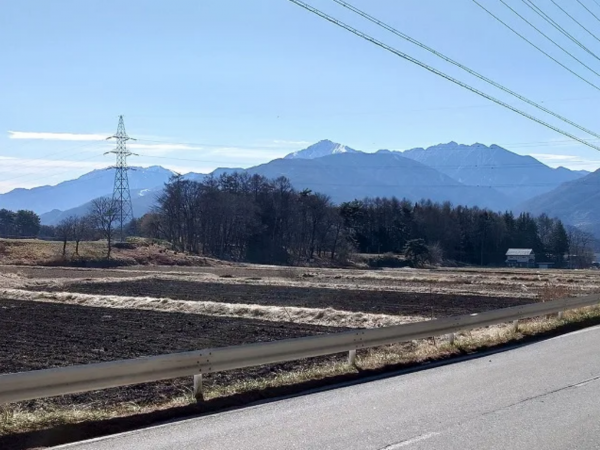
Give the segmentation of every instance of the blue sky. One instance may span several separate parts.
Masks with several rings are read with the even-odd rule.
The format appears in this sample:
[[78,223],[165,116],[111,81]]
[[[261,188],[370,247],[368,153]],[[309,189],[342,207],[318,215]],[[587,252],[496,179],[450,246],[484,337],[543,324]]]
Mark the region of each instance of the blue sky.
[[[366,151],[384,148],[401,150],[447,142],[499,144],[520,154],[532,154],[550,165],[592,170],[600,167],[599,152],[585,147],[421,69],[309,13],[286,0],[180,0],[164,1],[66,0],[31,0],[0,3],[0,193],[18,187],[53,184],[111,164],[112,159],[101,154],[111,148],[102,138],[115,132],[118,115],[124,113],[128,134],[139,139],[131,149],[142,155],[129,161],[134,165],[161,165],[182,172],[205,172],[220,166],[249,166],[268,161],[326,138]],[[378,0],[351,0],[354,5],[491,78],[593,130],[600,131],[599,92],[573,76],[502,27],[470,0]],[[327,0],[311,0],[310,3],[403,51],[580,136],[590,137],[504,94]],[[600,85],[600,78],[583,68],[539,36],[495,0],[480,0],[562,62]],[[600,61],[574,45],[516,0],[509,2],[582,60],[600,72]],[[580,40],[600,55],[600,44],[546,0],[537,3]],[[571,0],[556,0],[591,30],[598,30],[599,22]],[[600,16],[600,7],[592,0],[583,1]]]

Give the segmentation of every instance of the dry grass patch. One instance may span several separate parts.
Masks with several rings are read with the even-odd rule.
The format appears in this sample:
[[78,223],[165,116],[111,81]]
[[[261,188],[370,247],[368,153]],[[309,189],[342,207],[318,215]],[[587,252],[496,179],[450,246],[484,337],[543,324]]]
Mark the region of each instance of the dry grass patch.
[[190,255],[170,250],[167,244],[150,240],[138,239],[123,248],[114,247],[110,260],[106,260],[107,245],[105,241],[82,241],[79,246],[79,254],[75,254],[75,243],[68,242],[66,254],[63,256],[63,243],[59,241],[48,241],[33,239],[0,239],[0,263],[7,265],[24,265],[92,267],[109,267],[139,265],[192,266],[208,266],[226,264],[214,259]]
[[162,312],[173,312],[214,316],[264,320],[276,322],[290,322],[302,324],[340,327],[347,328],[374,328],[422,321],[427,319],[421,316],[394,315],[344,311],[331,308],[315,308],[286,306],[272,306],[253,304],[200,301],[175,300],[164,298],[116,296],[110,295],[96,295],[62,292],[29,291],[20,289],[0,289],[0,296],[16,300],[43,302],[105,308],[148,310]]

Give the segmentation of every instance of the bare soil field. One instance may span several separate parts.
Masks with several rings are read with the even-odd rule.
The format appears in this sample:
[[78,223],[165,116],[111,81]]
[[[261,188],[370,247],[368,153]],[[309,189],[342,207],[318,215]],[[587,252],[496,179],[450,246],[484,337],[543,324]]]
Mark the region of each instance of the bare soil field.
[[28,279],[61,279],[76,282],[89,279],[122,278],[147,276],[215,282],[220,284],[269,285],[297,287],[312,287],[361,290],[388,290],[407,292],[490,296],[499,297],[519,297],[536,298],[540,290],[550,287],[562,289],[577,293],[600,292],[600,271],[590,270],[549,270],[503,269],[398,269],[373,270],[285,267],[242,264],[214,265],[207,267],[148,266],[136,266],[108,269],[22,266],[0,266],[0,274],[5,273],[19,274]]
[[[384,326],[445,316],[473,313],[556,298],[600,292],[600,272],[592,271],[489,269],[400,269],[372,270],[268,266],[211,262],[204,267],[158,266],[143,265],[104,269],[11,265],[0,266],[0,374],[153,355],[338,332],[353,328]],[[188,377],[88,393],[24,402],[14,405],[14,410],[30,412],[33,416],[42,410],[71,411],[118,410],[118,405],[146,406],[149,410],[183,397],[190,401],[192,378]],[[254,389],[263,396],[263,387],[272,381],[276,387],[295,383],[283,378],[293,373],[292,380],[314,380],[314,374],[348,373],[345,354],[213,374],[205,378],[207,392],[231,394],[228,387],[239,393]],[[413,342],[360,352],[367,367],[379,368],[403,362],[404,355],[409,355],[407,362],[428,361],[444,354],[456,354],[461,350],[438,347],[439,340]],[[470,331],[462,338],[496,342],[511,334],[508,325]],[[41,425],[26,425],[30,430]]]
[[[353,327],[379,326],[460,314],[473,313],[563,296],[600,292],[600,274],[593,271],[463,270],[371,270],[296,268],[231,264],[227,266],[197,267],[153,267],[141,266],[113,269],[97,269],[50,267],[0,266],[0,289],[4,289],[4,300],[0,300],[0,371],[5,373],[190,350],[335,332]],[[189,390],[189,380],[177,380],[143,387],[117,389],[107,395],[113,400],[143,400]],[[270,367],[215,375],[213,381],[225,382],[232,377],[251,377],[279,369]],[[212,308],[194,309],[189,304],[211,303]],[[80,403],[92,399],[88,394],[73,397]],[[229,308],[234,312],[223,312],[213,308],[215,304]],[[130,300],[142,298],[151,308]]]
[[[108,361],[215,347],[300,337],[341,331],[337,328],[256,320],[223,318],[200,315],[92,307],[0,299],[0,374],[80,364]],[[52,403],[67,405],[126,402],[146,403],[179,396],[190,392],[192,382],[191,377],[101,391],[102,395],[91,393],[52,398]],[[219,373],[207,377],[207,383],[229,383],[244,377],[259,377],[274,371],[301,367],[308,362],[299,361],[294,363]],[[24,402],[24,407],[35,409],[39,401]],[[49,400],[42,400],[43,404],[47,404]]]
[[269,285],[223,283],[177,279],[144,278],[144,279],[112,281],[108,282],[75,282],[60,286],[46,287],[42,286],[32,287],[33,290],[63,291],[98,295],[112,295],[169,298],[178,300],[219,302],[233,304],[254,304],[270,306],[303,307],[325,309],[329,308],[344,311],[387,314],[391,315],[439,317],[479,312],[493,309],[530,303],[532,299],[515,297],[499,297],[476,295],[456,295],[377,290],[334,289],[330,287]]
[[596,271],[568,271],[497,269],[467,270],[440,269],[432,270],[399,269],[393,270],[317,269],[250,265],[232,265],[192,268],[139,266],[108,270],[69,268],[0,266],[0,274],[10,274],[22,281],[22,288],[32,291],[81,293],[96,296],[100,299],[107,296],[119,296],[199,302],[215,302],[227,305],[254,305],[264,307],[295,307],[397,316],[428,318],[471,313],[523,304],[545,299],[600,292],[600,273]]

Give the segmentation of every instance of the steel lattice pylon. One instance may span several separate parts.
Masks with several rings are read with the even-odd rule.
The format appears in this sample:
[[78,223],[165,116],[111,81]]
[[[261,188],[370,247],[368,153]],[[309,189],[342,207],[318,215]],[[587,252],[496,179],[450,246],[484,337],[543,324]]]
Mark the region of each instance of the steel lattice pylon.
[[106,154],[112,153],[116,154],[115,175],[113,193],[113,201],[118,209],[117,218],[117,227],[119,231],[119,238],[122,242],[125,236],[124,231],[124,226],[134,218],[130,193],[128,178],[127,156],[137,155],[127,150],[126,143],[129,140],[135,140],[127,135],[125,128],[123,116],[119,116],[118,128],[116,134],[106,139],[116,139],[117,143],[116,149],[105,153]]

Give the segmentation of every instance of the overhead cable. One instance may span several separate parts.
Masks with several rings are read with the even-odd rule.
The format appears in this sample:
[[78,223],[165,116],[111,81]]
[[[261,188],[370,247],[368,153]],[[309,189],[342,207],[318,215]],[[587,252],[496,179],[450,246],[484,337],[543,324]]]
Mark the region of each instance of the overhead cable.
[[600,151],[600,147],[546,122],[534,116],[471,86],[461,81],[398,50],[376,39],[371,36],[352,27],[310,5],[299,0],[288,0],[291,2],[324,19],[398,56],[466,89],[517,113],[554,131],[577,141],[593,149]]
[[600,58],[593,52],[578,40],[569,33],[531,0],[521,0],[522,2],[538,15],[570,40],[592,56],[600,61]]
[[[585,67],[596,75],[600,77],[600,73],[595,70],[575,56],[570,52],[559,44],[522,15],[503,0],[498,0],[521,19],[527,23],[531,27],[560,49],[569,56]],[[477,0],[472,0],[476,3],[483,8]]]
[[511,95],[526,103],[531,105],[546,113],[551,115],[595,137],[600,138],[600,134],[590,130],[539,104],[522,95],[517,93],[458,62],[428,46],[396,29],[343,0],[333,0],[333,1],[400,37],[417,46],[426,50],[440,58],[458,67],[474,76]]
[[[471,0],[492,17],[526,42],[556,63],[589,85],[593,87],[598,90],[600,90],[600,87],[587,79],[564,64],[555,58],[521,34],[476,0]],[[586,66],[583,62],[579,62],[593,72],[600,76],[600,74],[597,73],[592,69]]]
[[554,0],[549,0],[566,15],[571,19],[585,31],[589,34],[595,39],[600,42],[600,39],[594,34],[590,31],[580,22]]
[[[600,18],[589,9],[582,1],[578,0],[576,1],[593,16],[596,20],[600,21]],[[600,6],[600,2],[599,4],[598,1],[594,0],[597,5]]]

